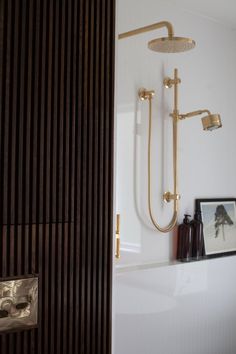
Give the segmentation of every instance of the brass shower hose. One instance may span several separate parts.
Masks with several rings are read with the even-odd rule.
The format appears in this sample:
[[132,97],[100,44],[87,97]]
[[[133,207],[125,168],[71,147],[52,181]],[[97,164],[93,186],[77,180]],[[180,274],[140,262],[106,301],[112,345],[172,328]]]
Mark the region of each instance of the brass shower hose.
[[[155,220],[153,215],[151,199],[151,153],[152,131],[152,97],[149,97],[148,102],[149,100],[149,117],[148,140],[148,207],[150,218],[152,222],[152,223],[157,230],[164,233],[171,231],[175,226],[177,222],[178,204],[178,200],[174,198],[174,209],[173,216],[169,224],[165,227],[161,227]],[[174,191],[174,195],[177,195],[177,120],[173,118],[173,163]]]

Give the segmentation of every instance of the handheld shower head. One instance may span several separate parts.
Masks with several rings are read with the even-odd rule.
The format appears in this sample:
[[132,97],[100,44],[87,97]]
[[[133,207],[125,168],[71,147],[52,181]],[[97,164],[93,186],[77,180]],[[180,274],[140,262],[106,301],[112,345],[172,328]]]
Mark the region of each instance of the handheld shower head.
[[203,128],[204,130],[211,131],[222,127],[221,118],[219,114],[208,114],[208,115],[202,118],[201,117]]
[[222,127],[221,118],[219,114],[211,114],[211,112],[207,109],[203,109],[205,110],[201,110],[190,112],[186,114],[179,114],[179,116],[178,116],[180,120],[193,117],[199,115],[204,114],[202,113],[207,113],[207,116],[203,116],[205,117],[201,118],[202,120],[203,129],[207,131],[211,131]]

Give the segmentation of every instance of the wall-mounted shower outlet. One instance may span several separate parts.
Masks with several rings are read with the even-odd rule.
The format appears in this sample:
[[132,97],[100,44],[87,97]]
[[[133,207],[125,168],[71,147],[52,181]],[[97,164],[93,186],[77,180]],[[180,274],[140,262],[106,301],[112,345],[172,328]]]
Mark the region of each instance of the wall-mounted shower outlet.
[[0,331],[5,331],[24,328],[36,326],[38,321],[37,319],[38,315],[38,277],[29,277],[22,279],[8,280],[0,281]]

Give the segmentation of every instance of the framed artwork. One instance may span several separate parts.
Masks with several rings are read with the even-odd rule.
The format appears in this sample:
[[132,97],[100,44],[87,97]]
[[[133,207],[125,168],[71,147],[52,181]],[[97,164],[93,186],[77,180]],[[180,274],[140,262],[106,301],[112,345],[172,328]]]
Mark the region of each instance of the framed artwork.
[[196,199],[196,209],[201,211],[203,226],[204,239],[205,253],[206,256],[210,256],[223,255],[236,252],[236,198],[221,198],[219,199]]

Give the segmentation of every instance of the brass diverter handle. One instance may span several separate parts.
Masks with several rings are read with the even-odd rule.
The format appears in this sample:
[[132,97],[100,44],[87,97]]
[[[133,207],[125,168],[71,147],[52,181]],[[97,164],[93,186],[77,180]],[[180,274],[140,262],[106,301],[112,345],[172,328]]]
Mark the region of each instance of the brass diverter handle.
[[115,256],[118,260],[120,257],[120,214],[117,214],[116,217],[116,249]]

